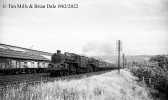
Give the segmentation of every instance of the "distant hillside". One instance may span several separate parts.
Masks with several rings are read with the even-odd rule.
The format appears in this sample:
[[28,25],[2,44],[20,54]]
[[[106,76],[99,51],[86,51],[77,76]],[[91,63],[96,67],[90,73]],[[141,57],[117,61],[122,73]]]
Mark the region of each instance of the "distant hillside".
[[[127,62],[138,61],[145,61],[150,60],[148,59],[154,55],[136,55],[134,56],[125,56]],[[100,59],[113,63],[117,63],[118,59],[118,56],[92,56],[95,58]],[[122,56],[120,58],[122,63]]]

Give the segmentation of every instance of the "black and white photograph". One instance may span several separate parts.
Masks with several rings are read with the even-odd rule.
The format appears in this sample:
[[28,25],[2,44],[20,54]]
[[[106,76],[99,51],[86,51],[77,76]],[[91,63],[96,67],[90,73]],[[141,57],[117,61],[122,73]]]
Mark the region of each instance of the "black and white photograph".
[[168,0],[0,0],[0,100],[168,100]]

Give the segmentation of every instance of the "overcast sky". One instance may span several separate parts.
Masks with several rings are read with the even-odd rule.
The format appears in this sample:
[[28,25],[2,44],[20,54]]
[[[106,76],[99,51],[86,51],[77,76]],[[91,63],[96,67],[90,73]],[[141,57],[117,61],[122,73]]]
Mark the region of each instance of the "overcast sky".
[[[80,54],[91,55],[116,55],[116,40],[122,40],[122,48],[123,52],[127,55],[142,55],[149,54],[147,55],[162,54],[168,54],[168,0],[0,0],[0,43],[8,44],[28,48],[32,47],[33,49],[50,52],[55,52],[58,48],[64,52],[72,52]],[[79,4],[79,8],[64,9],[52,8],[30,8],[20,9],[15,8],[11,9],[7,8],[2,8],[2,4],[9,4],[7,3],[16,4],[46,4],[71,3],[71,4],[75,3]]]

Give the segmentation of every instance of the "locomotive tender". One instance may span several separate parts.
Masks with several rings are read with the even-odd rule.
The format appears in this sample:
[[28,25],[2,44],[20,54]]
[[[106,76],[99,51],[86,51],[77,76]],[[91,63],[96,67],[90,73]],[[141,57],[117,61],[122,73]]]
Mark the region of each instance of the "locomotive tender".
[[63,55],[60,50],[57,50],[57,53],[54,53],[51,57],[51,62],[50,60],[49,65],[47,69],[51,76],[58,76],[56,75],[60,76],[72,74],[77,74],[89,72],[93,72],[97,71],[108,70],[115,69],[116,67],[116,66],[110,63],[104,62],[106,61],[97,60],[97,59],[84,56],[79,55],[72,53],[65,52]]

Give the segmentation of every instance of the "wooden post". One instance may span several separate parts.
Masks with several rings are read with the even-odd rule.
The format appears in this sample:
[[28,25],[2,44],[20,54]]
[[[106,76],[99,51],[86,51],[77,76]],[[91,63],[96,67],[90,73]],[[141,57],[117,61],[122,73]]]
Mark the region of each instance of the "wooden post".
[[144,77],[142,77],[142,81],[145,82]]
[[127,67],[126,57],[125,60],[125,67]]
[[119,40],[117,41],[117,45],[118,57],[118,71],[120,74],[120,57],[121,45],[121,41]]
[[123,53],[123,68],[125,68],[125,55]]
[[149,83],[151,86],[151,78],[149,78]]
[[118,51],[118,70],[120,73],[120,51]]

